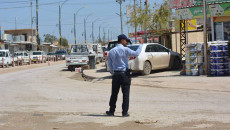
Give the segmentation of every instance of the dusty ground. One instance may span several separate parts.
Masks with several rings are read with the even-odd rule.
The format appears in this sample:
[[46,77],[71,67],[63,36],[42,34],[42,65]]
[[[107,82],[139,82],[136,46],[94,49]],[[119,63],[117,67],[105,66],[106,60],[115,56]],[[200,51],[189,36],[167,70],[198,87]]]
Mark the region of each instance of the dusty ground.
[[132,116],[125,118],[121,117],[122,94],[120,92],[117,104],[117,110],[114,117],[108,117],[103,113],[109,108],[108,104],[111,91],[111,79],[107,78],[97,79],[89,81],[84,81],[80,74],[67,71],[63,63],[58,65],[46,66],[13,72],[5,73],[0,74],[0,130],[22,130],[39,129],[43,130],[58,129],[157,129],[168,130],[181,129],[192,130],[196,129],[203,130],[222,129],[230,130],[230,92],[229,87],[230,82],[229,77],[213,78],[201,76],[202,77],[186,77],[176,76],[178,72],[156,72],[148,76],[135,75],[132,81],[130,100],[130,108],[129,112]]

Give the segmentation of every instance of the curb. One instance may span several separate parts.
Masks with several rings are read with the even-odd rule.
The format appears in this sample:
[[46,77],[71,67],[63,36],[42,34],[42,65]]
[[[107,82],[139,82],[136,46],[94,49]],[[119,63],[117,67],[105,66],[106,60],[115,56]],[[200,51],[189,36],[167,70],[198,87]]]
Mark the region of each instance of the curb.
[[82,72],[82,77],[84,78],[93,80],[94,79],[100,79],[92,76],[89,76],[85,74],[84,73],[84,69]]

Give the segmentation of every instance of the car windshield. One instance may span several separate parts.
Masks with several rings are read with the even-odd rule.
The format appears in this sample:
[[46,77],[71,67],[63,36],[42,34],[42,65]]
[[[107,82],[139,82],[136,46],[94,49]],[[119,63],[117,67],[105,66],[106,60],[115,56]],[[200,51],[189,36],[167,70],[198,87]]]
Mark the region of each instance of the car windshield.
[[74,45],[76,46],[72,46],[71,53],[83,53],[88,52],[88,50],[87,45]]
[[67,52],[63,51],[57,51],[56,54],[65,54]]
[[108,50],[107,49],[106,47],[102,47],[103,52]]
[[5,57],[5,52],[0,52],[0,57]]
[[96,53],[97,49],[97,45],[93,45],[92,49],[93,47],[93,51],[95,51]]
[[33,55],[42,55],[41,52],[33,52]]
[[129,48],[134,51],[136,51],[138,49],[139,45],[134,45],[132,46],[126,46]]
[[[118,41],[114,41],[116,42],[110,42],[107,49],[109,51],[118,45],[116,44],[119,44]],[[131,45],[132,44],[129,40],[127,43],[127,45]]]
[[14,53],[15,58],[17,56],[23,56],[23,53]]
[[55,53],[49,53],[46,55],[53,55]]

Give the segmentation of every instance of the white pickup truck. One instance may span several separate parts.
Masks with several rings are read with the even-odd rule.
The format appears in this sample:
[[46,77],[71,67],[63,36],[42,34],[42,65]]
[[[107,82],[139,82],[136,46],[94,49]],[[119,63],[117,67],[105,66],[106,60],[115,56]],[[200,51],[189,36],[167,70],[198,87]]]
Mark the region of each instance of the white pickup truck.
[[88,65],[89,63],[89,52],[88,45],[86,44],[80,44],[76,45],[73,45],[71,48],[70,54],[68,55],[66,55],[66,66],[68,66],[68,70],[73,70],[77,67],[81,67],[85,65]]
[[35,63],[38,61],[38,62],[43,61],[46,63],[47,59],[47,56],[44,51],[32,51],[30,55],[32,61]]
[[28,65],[29,61],[29,56],[28,52],[24,51],[16,51],[18,52],[14,52],[14,59],[18,60],[21,65],[22,63],[22,59],[23,61],[23,63],[27,63]]
[[[0,50],[0,66],[4,66],[3,65],[5,66],[4,67],[8,68],[10,64],[11,66],[13,64],[13,60],[10,54],[10,51],[8,50]],[[2,61],[3,61],[4,58],[4,65],[3,63]]]

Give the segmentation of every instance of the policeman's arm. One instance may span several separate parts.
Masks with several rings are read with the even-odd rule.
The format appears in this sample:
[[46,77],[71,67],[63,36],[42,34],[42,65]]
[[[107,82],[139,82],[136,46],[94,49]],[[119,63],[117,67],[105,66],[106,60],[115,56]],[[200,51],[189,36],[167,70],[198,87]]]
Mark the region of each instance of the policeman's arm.
[[113,74],[113,69],[112,60],[110,54],[108,54],[108,65],[110,69],[110,73]]
[[136,51],[134,51],[127,47],[127,52],[128,54],[126,55],[131,56],[139,56],[140,53],[142,49],[142,45],[141,43]]

